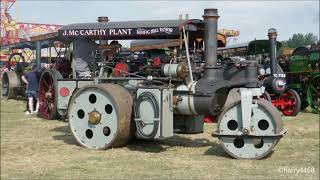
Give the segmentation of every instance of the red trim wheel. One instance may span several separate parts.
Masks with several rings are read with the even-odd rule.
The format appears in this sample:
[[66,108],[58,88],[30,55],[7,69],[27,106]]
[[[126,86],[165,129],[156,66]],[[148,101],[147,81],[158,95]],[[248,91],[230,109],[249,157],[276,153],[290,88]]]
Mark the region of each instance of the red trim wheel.
[[62,75],[56,70],[52,69],[50,70],[46,70],[42,75],[40,79],[39,86],[39,111],[38,116],[42,117],[42,118],[50,120],[51,119],[59,118],[59,115],[57,111],[57,97],[58,93],[57,86],[57,80],[63,78]]
[[280,107],[282,112],[285,116],[296,116],[299,112],[301,108],[301,102],[299,94],[294,90],[292,89],[288,89],[288,90],[284,92],[284,94],[280,97],[279,102]]

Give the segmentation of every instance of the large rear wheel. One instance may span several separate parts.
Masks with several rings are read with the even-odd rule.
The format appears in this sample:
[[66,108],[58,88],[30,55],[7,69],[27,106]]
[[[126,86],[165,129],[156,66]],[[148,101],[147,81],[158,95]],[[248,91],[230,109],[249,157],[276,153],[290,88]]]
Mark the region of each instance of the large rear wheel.
[[46,119],[50,120],[52,119],[59,118],[59,115],[57,111],[57,97],[58,93],[57,86],[57,81],[58,79],[62,79],[62,75],[56,70],[52,69],[50,70],[46,70],[42,75],[39,82],[39,111],[38,115],[43,118]]
[[129,92],[121,86],[113,84],[103,84],[99,85],[96,85],[84,87],[75,93],[70,101],[68,111],[69,126],[72,133],[78,143],[82,146],[92,149],[104,149],[126,145],[130,138],[133,134],[132,129],[133,126],[132,121],[133,98]]

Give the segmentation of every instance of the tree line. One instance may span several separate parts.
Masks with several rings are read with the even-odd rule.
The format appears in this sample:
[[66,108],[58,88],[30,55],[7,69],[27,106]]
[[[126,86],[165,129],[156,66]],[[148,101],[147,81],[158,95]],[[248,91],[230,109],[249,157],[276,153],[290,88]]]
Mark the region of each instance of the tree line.
[[295,33],[297,34],[293,34],[293,35],[289,40],[283,41],[281,41],[282,45],[282,48],[295,48],[303,46],[307,46],[313,44],[315,44],[318,40],[319,42],[318,36],[312,33],[303,34],[301,33]]

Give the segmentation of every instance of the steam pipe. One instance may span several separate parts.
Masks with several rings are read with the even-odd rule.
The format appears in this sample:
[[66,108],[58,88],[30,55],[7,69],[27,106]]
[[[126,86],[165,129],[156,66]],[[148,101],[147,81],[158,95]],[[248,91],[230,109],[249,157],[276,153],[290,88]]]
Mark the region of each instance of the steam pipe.
[[216,9],[204,9],[204,14],[203,16],[205,25],[204,40],[204,44],[205,48],[204,52],[205,56],[205,67],[204,78],[209,78],[213,76],[214,76],[214,69],[217,68],[217,22],[219,17],[218,14],[218,10]]
[[278,73],[277,70],[277,63],[276,54],[277,49],[276,45],[277,39],[277,30],[274,28],[270,28],[268,31],[269,41],[270,53],[269,51],[270,57],[270,61],[271,75],[273,76]]

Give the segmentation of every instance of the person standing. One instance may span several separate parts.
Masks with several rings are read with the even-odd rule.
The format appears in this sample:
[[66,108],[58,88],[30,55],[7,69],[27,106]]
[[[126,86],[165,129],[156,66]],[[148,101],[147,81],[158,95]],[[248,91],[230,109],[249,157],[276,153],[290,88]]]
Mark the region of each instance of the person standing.
[[[32,71],[29,72],[22,76],[22,78],[23,82],[27,84],[26,91],[28,100],[29,110],[25,111],[27,115],[37,113],[39,109],[39,100],[38,93],[39,83],[38,78],[38,74],[35,64],[32,68]],[[37,100],[35,112],[34,109],[34,100]]]

